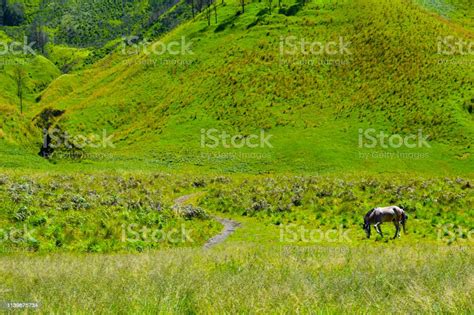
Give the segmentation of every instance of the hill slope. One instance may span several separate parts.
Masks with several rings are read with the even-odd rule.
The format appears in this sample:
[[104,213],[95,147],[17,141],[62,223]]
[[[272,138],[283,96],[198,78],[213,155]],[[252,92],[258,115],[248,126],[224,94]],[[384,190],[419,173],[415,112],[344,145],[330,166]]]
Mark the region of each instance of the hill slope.
[[[36,109],[28,115],[31,120],[46,108],[65,110],[58,123],[61,128],[72,134],[113,134],[114,147],[103,148],[100,152],[107,154],[107,159],[98,164],[129,165],[154,168],[165,167],[191,167],[230,171],[365,171],[472,172],[473,106],[473,56],[458,53],[447,55],[439,52],[439,38],[453,37],[472,42],[473,33],[468,26],[453,20],[447,20],[411,1],[403,0],[388,1],[358,0],[354,1],[317,1],[310,3],[286,3],[282,9],[269,12],[267,3],[249,3],[242,14],[235,14],[241,8],[233,2],[218,6],[217,24],[211,11],[210,27],[205,13],[164,36],[162,42],[191,42],[191,53],[177,54],[146,54],[141,48],[138,54],[130,54],[133,45],[124,53],[121,47],[89,69],[59,78],[45,90]],[[202,130],[214,129],[233,135],[260,135],[261,130],[271,137],[271,146],[248,148],[202,147]],[[414,148],[384,148],[380,144],[373,149],[360,147],[360,130],[370,129],[390,135],[428,137],[429,144]],[[340,46],[348,45],[349,49],[336,54],[310,54],[307,47],[291,54],[292,44],[304,42],[325,44],[333,42]]]

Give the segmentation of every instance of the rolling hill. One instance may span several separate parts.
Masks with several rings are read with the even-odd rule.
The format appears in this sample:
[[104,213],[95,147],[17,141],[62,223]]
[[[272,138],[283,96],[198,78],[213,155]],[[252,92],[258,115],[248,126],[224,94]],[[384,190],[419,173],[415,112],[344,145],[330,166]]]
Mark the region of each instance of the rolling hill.
[[[445,39],[457,39],[468,43],[473,41],[473,26],[468,22],[473,10],[462,1],[444,1],[450,10],[443,13],[436,2],[359,0],[355,1],[283,2],[280,9],[277,3],[259,2],[248,2],[243,13],[239,3],[233,2],[216,3],[216,8],[202,13],[159,38],[159,53],[150,53],[153,43],[129,42],[126,47],[120,41],[110,47],[111,53],[93,64],[57,77],[31,101],[23,118],[33,131],[22,135],[14,130],[3,127],[3,146],[15,153],[1,152],[5,165],[23,165],[33,163],[43,168],[78,167],[138,167],[146,169],[199,169],[232,172],[310,172],[315,173],[365,171],[374,172],[399,171],[403,172],[472,173],[473,105],[473,55],[459,50],[449,54],[439,50]],[[72,135],[112,135],[114,145],[99,149],[85,148],[85,152],[101,154],[102,158],[89,158],[79,163],[58,159],[55,165],[36,156],[42,140],[38,115],[48,109],[60,110],[65,112],[49,123]],[[415,137],[428,140],[414,148],[407,146],[384,148],[379,141],[374,149],[360,146],[361,134],[369,129],[398,137]],[[271,144],[258,147],[226,148],[222,143],[214,149],[202,144],[207,132],[215,130],[215,135],[236,135],[239,141],[265,133]],[[177,54],[162,51],[162,43],[192,47]],[[338,47],[337,53],[309,49],[325,47],[328,43]],[[12,162],[17,149],[25,152],[24,161]]]

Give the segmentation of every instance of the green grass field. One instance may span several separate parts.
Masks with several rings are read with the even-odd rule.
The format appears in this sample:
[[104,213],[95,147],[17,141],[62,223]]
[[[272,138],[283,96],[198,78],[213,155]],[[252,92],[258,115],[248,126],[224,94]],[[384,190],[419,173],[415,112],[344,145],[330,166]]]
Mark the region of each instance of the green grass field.
[[471,314],[474,288],[472,247],[420,245],[402,246],[365,244],[357,246],[307,246],[303,247],[267,246],[256,244],[234,244],[230,242],[223,247],[205,251],[198,249],[176,249],[132,255],[70,255],[24,256],[21,260],[14,256],[1,257],[0,272],[2,276],[2,300],[41,301],[40,310],[45,313],[99,313],[114,314],[118,313],[207,314],[211,313],[334,314],[346,313],[359,314],[391,313],[395,314],[422,313]]
[[[7,172],[0,177],[0,195],[4,201],[0,219],[2,230],[0,274],[1,278],[0,297],[5,302],[39,303],[40,312],[105,313],[200,313],[321,313],[328,314],[351,313],[438,313],[469,314],[473,309],[473,203],[472,180],[460,178],[398,178],[387,176],[358,178],[291,176],[204,176],[155,173],[138,173],[44,174],[32,175]],[[362,217],[372,204],[391,204],[393,196],[397,196],[409,214],[408,229],[400,239],[391,240],[395,228],[390,224],[382,225],[386,237],[374,236],[368,241],[361,227]],[[226,241],[210,249],[202,249],[203,242],[219,232],[219,225],[208,215],[231,218],[242,224]],[[202,209],[209,217],[187,216],[172,210],[173,199],[191,193],[194,197],[186,201],[196,209]],[[184,226],[190,237],[171,241],[165,238],[154,239],[149,233],[155,229],[164,234],[179,225]],[[26,227],[35,241],[17,235],[12,239],[13,232],[23,231]],[[119,231],[122,224],[135,224],[131,230]]]

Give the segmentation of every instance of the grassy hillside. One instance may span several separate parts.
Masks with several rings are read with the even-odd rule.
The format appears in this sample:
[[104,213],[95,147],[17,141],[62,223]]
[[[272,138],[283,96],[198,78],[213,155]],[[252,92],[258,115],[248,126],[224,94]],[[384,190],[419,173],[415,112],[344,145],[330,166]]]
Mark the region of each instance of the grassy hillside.
[[[47,40],[55,44],[67,45],[75,47],[89,47],[100,48],[110,41],[123,36],[142,36],[152,26],[157,29],[163,27],[160,33],[169,29],[191,16],[190,8],[187,2],[176,0],[147,0],[133,1],[125,0],[121,1],[93,0],[66,1],[54,0],[5,0],[0,3],[0,26],[4,25],[7,32],[19,36],[25,34],[29,36],[39,32],[47,34]],[[177,6],[180,14],[173,14],[174,20],[167,20],[166,16],[169,9]],[[156,22],[160,22],[157,27]]]
[[[192,42],[192,54],[124,54],[121,47],[90,68],[58,80],[42,93],[41,101],[30,115],[31,119],[44,108],[67,110],[58,124],[70,133],[87,135],[105,130],[114,135],[115,147],[103,150],[114,162],[149,167],[191,167],[230,171],[255,171],[293,170],[304,171],[394,170],[429,172],[473,172],[471,141],[474,128],[472,114],[472,55],[442,55],[437,51],[438,37],[453,36],[466,40],[472,39],[472,32],[461,23],[442,21],[437,15],[410,1],[359,1],[317,1],[305,4],[285,3],[281,11],[274,8],[271,15],[265,3],[254,2],[247,5],[244,14],[235,14],[241,8],[234,1],[217,7],[218,23],[212,15],[210,27],[204,13],[161,38],[164,43],[184,40]],[[201,130],[212,128],[247,137],[262,130],[271,135],[272,148],[210,149],[201,147]],[[431,147],[391,149],[367,149],[358,147],[359,128],[371,128],[391,134],[417,135],[421,128]],[[280,54],[280,45],[286,36],[325,43],[332,40],[339,42],[341,37],[350,43],[350,54],[328,55]],[[408,158],[372,158],[373,152],[408,156]]]
[[[38,147],[37,141],[42,138],[41,131],[29,115],[35,112],[42,93],[54,79],[62,80],[61,73],[65,74],[82,69],[104,57],[121,43],[120,37],[128,35],[143,38],[145,30],[147,37],[154,37],[176,26],[191,15],[187,2],[160,1],[114,2],[94,1],[64,2],[52,0],[48,1],[1,1],[0,6],[0,119],[0,156],[5,166],[27,165],[32,162],[42,164],[40,160],[35,158]],[[23,109],[24,115],[20,115],[20,101],[15,74],[19,67],[24,74],[23,91]],[[24,53],[23,43],[33,49]]]
[[[424,173],[473,173],[472,144],[473,133],[472,54],[442,54],[438,52],[439,38],[451,36],[467,41],[472,40],[473,34],[468,25],[459,20],[447,20],[428,5],[405,0],[389,1],[321,1],[306,3],[283,2],[281,10],[274,6],[271,15],[266,2],[248,3],[243,14],[238,3],[232,2],[217,5],[217,24],[213,11],[209,23],[204,12],[161,38],[162,43],[191,43],[191,54],[146,54],[141,43],[131,43],[126,49],[119,40],[89,56],[105,56],[94,65],[58,78],[28,105],[27,119],[36,124],[36,118],[46,107],[66,111],[55,123],[70,134],[89,137],[106,133],[113,136],[114,146],[100,149],[84,148],[91,158],[78,167],[112,167],[152,169],[201,169],[231,172],[294,171],[324,173],[338,171],[414,171]],[[264,130],[272,146],[254,148],[209,148],[201,146],[202,130],[216,129],[245,139]],[[370,128],[390,135],[415,136],[428,137],[429,146],[367,149],[359,146],[360,132]],[[344,54],[281,54],[281,44],[289,37],[310,42],[349,42],[349,52]],[[42,140],[40,128],[28,127],[36,130],[23,136],[14,131],[6,131],[8,137],[29,145],[23,158],[43,168],[76,167],[76,163],[61,158],[55,166],[35,157]],[[59,69],[70,62],[76,52],[56,47],[51,56]],[[472,14],[467,6],[458,5],[455,12]],[[88,57],[88,52],[79,52],[82,65]],[[4,151],[6,164],[11,165],[12,156]],[[98,151],[104,158],[93,158]]]
[[[4,45],[10,46],[14,40],[0,30],[0,41],[2,44],[2,53],[0,57],[0,143],[2,147],[2,153],[8,151],[15,152],[16,157],[12,156],[12,159],[21,159],[20,150],[33,149],[32,137],[39,134],[37,129],[33,125],[30,118],[26,117],[26,113],[36,110],[37,96],[55,79],[60,76],[60,72],[52,62],[40,54],[17,54],[17,51],[10,50],[5,51]],[[18,88],[17,75],[18,71],[22,73],[21,77],[23,96],[23,110],[24,114],[20,114],[20,99],[18,93]]]

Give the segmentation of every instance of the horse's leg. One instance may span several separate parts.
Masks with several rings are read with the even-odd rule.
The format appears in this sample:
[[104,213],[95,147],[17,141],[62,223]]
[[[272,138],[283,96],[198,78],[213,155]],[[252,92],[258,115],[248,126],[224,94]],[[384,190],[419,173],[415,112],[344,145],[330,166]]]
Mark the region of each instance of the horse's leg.
[[405,224],[406,222],[407,221],[403,220],[401,221],[404,233],[405,235],[406,233],[406,228]]
[[380,226],[381,222],[377,222],[374,226],[376,230],[381,236],[383,239],[383,234],[381,229]]
[[398,237],[396,236],[400,237],[400,226],[398,221],[396,220],[394,221],[393,221],[396,228],[395,234],[393,238],[394,239]]

